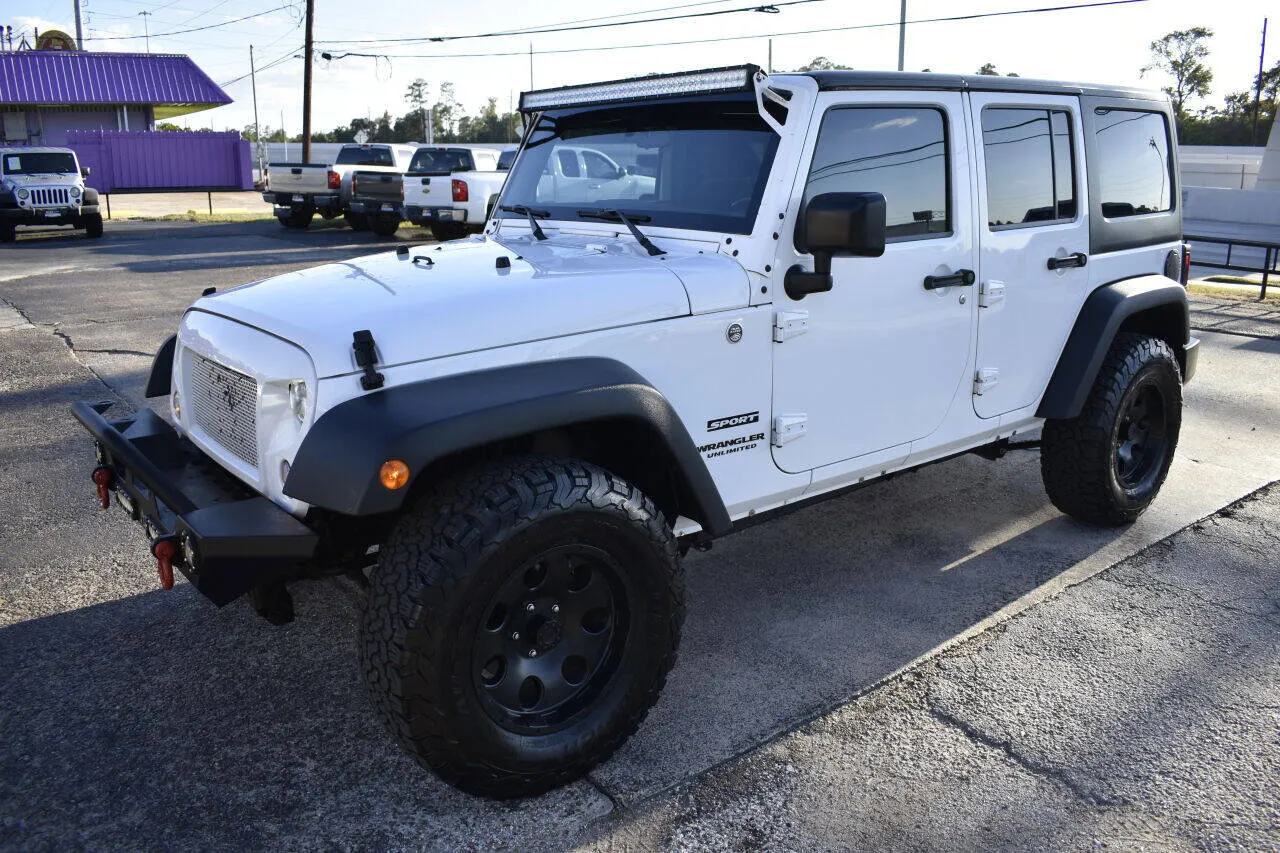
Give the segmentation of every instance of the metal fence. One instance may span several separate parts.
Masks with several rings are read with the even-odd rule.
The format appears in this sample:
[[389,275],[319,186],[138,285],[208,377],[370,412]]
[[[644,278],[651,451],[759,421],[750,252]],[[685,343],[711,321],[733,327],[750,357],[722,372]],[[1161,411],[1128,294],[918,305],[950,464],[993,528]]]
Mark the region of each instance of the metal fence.
[[[1192,265],[1196,266],[1262,275],[1260,299],[1266,298],[1270,275],[1280,273],[1280,243],[1230,238],[1186,235],[1183,239],[1202,246],[1226,246],[1225,260],[1206,259],[1204,251],[1192,246]],[[1260,254],[1261,263],[1257,263]]]

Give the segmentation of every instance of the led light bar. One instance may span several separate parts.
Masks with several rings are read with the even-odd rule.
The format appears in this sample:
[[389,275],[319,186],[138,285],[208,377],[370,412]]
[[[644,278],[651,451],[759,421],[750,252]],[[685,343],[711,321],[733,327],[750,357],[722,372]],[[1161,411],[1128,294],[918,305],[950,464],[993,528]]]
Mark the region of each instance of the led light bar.
[[667,96],[727,92],[748,92],[753,90],[753,79],[760,67],[753,65],[660,75],[526,92],[521,93],[520,111],[526,113],[555,108],[655,99]]

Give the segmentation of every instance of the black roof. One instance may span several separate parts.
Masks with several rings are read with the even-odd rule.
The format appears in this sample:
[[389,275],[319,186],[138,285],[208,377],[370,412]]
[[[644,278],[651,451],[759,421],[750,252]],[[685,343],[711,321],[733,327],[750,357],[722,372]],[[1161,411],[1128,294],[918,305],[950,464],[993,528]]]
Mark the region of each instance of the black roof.
[[1166,96],[1160,92],[1136,88],[987,75],[961,75],[921,72],[897,72],[843,70],[799,72],[816,80],[820,90],[910,89],[921,90],[958,90],[1086,95],[1154,101],[1167,101]]

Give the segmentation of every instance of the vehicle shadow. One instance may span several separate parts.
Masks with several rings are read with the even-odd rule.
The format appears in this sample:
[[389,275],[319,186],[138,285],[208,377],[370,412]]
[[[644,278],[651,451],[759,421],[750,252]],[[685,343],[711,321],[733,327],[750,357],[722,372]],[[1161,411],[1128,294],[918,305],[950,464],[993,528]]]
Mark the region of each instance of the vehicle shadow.
[[[0,627],[0,816],[0,846],[119,846],[197,848],[307,846],[458,849],[559,847],[614,807],[593,784],[581,782],[532,801],[502,804],[471,798],[446,786],[401,753],[369,710],[354,660],[354,636],[363,595],[344,581],[316,581],[296,585],[297,621],[282,628],[262,622],[242,601],[217,611],[185,584],[170,593],[142,592]],[[848,699],[1104,546],[1119,534],[1077,526],[1046,507],[1033,454],[1016,453],[993,465],[969,457],[909,474],[725,539],[711,552],[687,560],[690,608],[681,659],[662,698],[640,732],[592,778],[623,806],[681,782]],[[147,584],[151,569],[138,533],[123,520],[102,516],[93,536],[70,529],[41,548],[0,549],[2,572],[21,572],[33,560],[53,561],[71,577],[125,574]]]

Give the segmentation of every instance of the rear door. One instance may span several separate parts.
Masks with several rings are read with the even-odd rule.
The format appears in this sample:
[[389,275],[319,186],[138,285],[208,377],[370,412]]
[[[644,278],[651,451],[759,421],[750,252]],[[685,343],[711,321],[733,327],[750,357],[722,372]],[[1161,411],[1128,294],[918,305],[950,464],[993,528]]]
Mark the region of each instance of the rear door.
[[973,404],[979,417],[989,418],[1037,404],[1088,291],[1088,205],[1078,100],[1075,96],[976,92],[969,96],[977,145],[979,203],[979,285],[978,342]]

